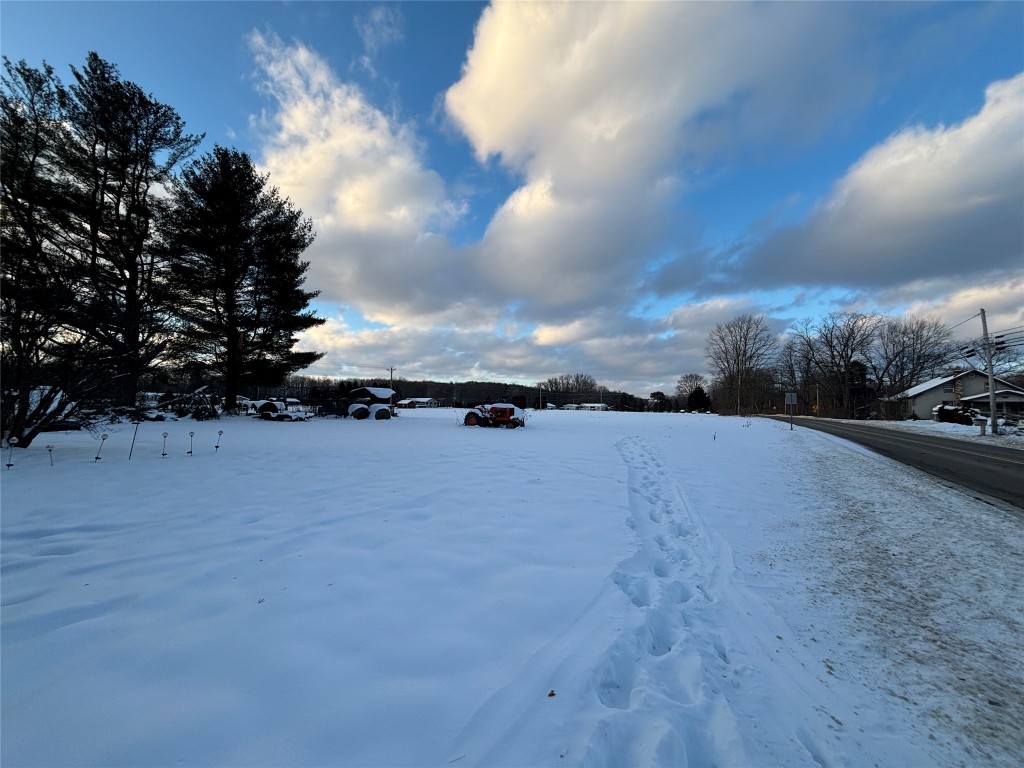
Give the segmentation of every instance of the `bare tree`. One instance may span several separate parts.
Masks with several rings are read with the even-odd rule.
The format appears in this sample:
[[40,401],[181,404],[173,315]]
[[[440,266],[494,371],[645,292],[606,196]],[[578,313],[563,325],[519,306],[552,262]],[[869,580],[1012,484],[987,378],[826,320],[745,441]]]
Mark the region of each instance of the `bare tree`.
[[816,405],[813,363],[807,346],[801,338],[790,336],[783,344],[779,352],[776,365],[780,384],[786,392],[795,392],[797,396],[799,412],[804,413],[809,410],[817,412],[812,406]]
[[542,386],[550,391],[568,393],[582,393],[597,392],[601,390],[594,377],[584,373],[574,373],[552,377],[542,382]]
[[685,402],[692,392],[697,389],[708,390],[708,383],[706,377],[698,373],[689,373],[681,375],[677,381],[675,393],[677,398]]
[[846,418],[854,417],[859,406],[865,406],[870,397],[867,392],[867,364],[870,349],[882,319],[878,315],[855,313],[831,313],[817,324],[805,320],[797,334],[813,366],[816,386],[820,388],[821,401],[830,414]]
[[895,395],[932,376],[937,375],[949,357],[951,342],[951,330],[939,320],[919,318],[887,318],[879,323],[873,342],[868,350],[868,365],[878,390],[880,414],[885,418],[885,397]]
[[720,392],[736,403],[736,413],[740,414],[763,398],[764,394],[755,390],[762,388],[778,343],[763,315],[756,316],[743,314],[724,324],[719,324],[710,332],[706,344],[706,355],[717,377]]

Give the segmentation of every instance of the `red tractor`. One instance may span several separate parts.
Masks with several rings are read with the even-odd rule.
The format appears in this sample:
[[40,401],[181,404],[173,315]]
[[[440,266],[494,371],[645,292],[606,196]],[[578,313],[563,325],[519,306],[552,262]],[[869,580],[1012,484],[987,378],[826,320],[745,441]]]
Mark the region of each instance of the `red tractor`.
[[525,414],[514,405],[505,403],[500,404],[480,405],[469,410],[464,419],[464,425],[469,426],[494,427],[504,427],[510,429],[525,426]]

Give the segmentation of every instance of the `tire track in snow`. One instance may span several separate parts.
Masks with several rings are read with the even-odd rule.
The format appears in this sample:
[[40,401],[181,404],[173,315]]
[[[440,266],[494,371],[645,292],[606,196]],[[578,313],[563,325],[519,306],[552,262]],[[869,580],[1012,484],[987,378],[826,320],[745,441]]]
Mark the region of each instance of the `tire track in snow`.
[[585,765],[683,765],[744,764],[750,761],[742,746],[737,719],[721,689],[720,681],[737,675],[721,637],[707,620],[707,608],[716,601],[723,570],[729,567],[729,553],[717,550],[705,531],[693,518],[677,486],[666,477],[664,466],[654,451],[641,439],[629,436],[615,445],[627,467],[628,523],[640,539],[637,552],[617,565],[610,578],[643,614],[640,626],[624,631],[610,646],[592,678],[593,688],[606,713],[599,716],[578,760]]

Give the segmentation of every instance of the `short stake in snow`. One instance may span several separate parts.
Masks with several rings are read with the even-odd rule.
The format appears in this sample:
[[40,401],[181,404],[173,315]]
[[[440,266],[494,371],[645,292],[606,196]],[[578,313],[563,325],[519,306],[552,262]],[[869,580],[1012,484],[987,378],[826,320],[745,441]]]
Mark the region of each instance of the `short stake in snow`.
[[97,461],[102,460],[100,455],[104,442],[108,439],[109,435],[105,433],[101,435],[101,442],[94,460]]
[[220,441],[223,434],[223,430],[218,430],[218,437],[217,442],[215,445],[215,454],[219,449]]
[[190,431],[188,434],[190,438],[190,447],[188,451],[187,450],[187,455],[192,456],[193,454],[193,443],[194,431]]
[[128,460],[131,460],[137,436],[139,426],[140,422],[135,420],[135,428],[129,454]]
[[163,444],[162,453],[161,455],[164,459],[167,455],[166,448],[166,443],[168,435],[167,431],[162,432]]
[[48,452],[51,466],[55,465],[54,464],[52,455],[54,447],[52,444],[49,444],[44,447]]
[[9,447],[9,455],[8,462],[6,466],[8,470],[13,466],[13,452],[14,448],[18,443],[19,441],[17,437],[11,437],[8,439]]

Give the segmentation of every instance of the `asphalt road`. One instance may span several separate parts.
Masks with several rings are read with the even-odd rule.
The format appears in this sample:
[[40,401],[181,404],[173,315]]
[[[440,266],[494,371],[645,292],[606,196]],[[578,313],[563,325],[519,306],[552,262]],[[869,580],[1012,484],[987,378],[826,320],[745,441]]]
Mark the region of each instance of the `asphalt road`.
[[[1024,513],[1024,450],[986,445],[961,440],[861,425],[854,422],[830,421],[798,416],[792,423],[797,427],[815,429],[847,439],[870,448],[878,453],[931,474],[943,481],[955,484],[971,491],[1009,503]],[[790,422],[789,417],[773,416],[776,420]]]

